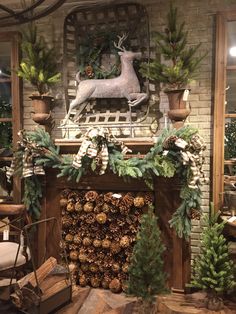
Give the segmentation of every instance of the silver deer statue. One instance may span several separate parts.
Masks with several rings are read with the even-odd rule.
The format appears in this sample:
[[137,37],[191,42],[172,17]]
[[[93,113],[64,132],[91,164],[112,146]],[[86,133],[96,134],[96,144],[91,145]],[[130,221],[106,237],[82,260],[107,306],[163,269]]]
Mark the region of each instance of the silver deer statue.
[[141,52],[136,52],[128,51],[121,45],[128,36],[124,33],[122,36],[118,36],[119,40],[117,44],[114,41],[114,46],[120,50],[118,53],[120,57],[121,63],[121,72],[119,76],[114,78],[108,79],[96,79],[80,80],[80,71],[76,75],[76,79],[78,82],[78,87],[76,97],[70,104],[68,112],[65,117],[63,124],[65,125],[69,119],[71,114],[72,110],[79,106],[80,106],[77,115],[79,116],[87,105],[87,100],[93,98],[125,98],[128,100],[128,104],[130,108],[137,105],[147,99],[148,95],[145,93],[141,93],[140,85],[136,74],[133,67],[133,59],[141,59]]

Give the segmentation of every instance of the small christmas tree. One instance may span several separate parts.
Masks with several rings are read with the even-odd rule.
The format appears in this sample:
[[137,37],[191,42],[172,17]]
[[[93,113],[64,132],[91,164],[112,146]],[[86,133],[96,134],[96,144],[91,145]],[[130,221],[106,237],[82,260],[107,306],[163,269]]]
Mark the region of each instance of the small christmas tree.
[[17,75],[25,80],[30,82],[32,86],[36,88],[39,95],[42,95],[48,93],[51,86],[56,83],[59,82],[61,75],[58,71],[56,52],[54,48],[49,48],[42,36],[38,35],[38,31],[36,25],[32,22],[23,34],[23,39],[21,47],[24,57],[21,62]]
[[[156,58],[149,63],[142,63],[140,71],[144,76],[163,84],[169,89],[167,90],[184,88],[194,77],[201,61],[206,56],[198,57],[194,57],[201,44],[200,43],[194,47],[187,47],[187,38],[188,32],[184,30],[185,23],[178,24],[177,19],[177,10],[171,3],[169,12],[167,15],[167,26],[164,32],[156,32],[154,39],[158,50]],[[162,64],[160,55],[162,55],[165,61]]]
[[217,221],[219,214],[212,214],[210,218],[205,219],[207,225],[203,232],[202,241],[201,253],[195,261],[193,278],[191,282],[192,286],[206,291],[208,295],[207,307],[212,310],[218,310],[223,307],[222,295],[230,291],[235,287],[236,283],[234,277],[235,266],[232,260],[230,260],[228,245],[227,246],[226,240],[222,233],[224,226],[224,222],[218,223]]
[[135,296],[141,299],[142,306],[140,308],[140,313],[151,314],[155,307],[155,303],[156,295],[165,291],[165,280],[166,276],[163,270],[163,263],[162,254],[164,250],[164,246],[161,241],[159,228],[157,224],[157,219],[153,212],[152,208],[149,208],[148,213],[142,216],[140,230],[137,236],[137,241],[134,247],[131,262],[129,269],[129,280],[128,280],[126,293],[129,295]]

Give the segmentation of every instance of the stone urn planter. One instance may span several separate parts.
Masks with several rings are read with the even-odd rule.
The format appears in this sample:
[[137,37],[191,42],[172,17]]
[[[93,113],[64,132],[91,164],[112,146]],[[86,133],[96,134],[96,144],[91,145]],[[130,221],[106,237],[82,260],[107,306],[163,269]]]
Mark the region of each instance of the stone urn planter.
[[51,105],[54,99],[52,96],[46,95],[33,95],[29,97],[32,99],[33,110],[33,114],[32,119],[37,123],[41,125],[46,125],[51,124],[52,120],[51,111]]
[[186,119],[189,115],[191,111],[190,109],[186,108],[186,103],[187,101],[183,98],[185,90],[186,89],[179,89],[177,90],[173,90],[165,91],[166,94],[168,98],[169,103],[169,107],[168,116],[169,118],[172,122],[175,128],[179,128],[183,126]]

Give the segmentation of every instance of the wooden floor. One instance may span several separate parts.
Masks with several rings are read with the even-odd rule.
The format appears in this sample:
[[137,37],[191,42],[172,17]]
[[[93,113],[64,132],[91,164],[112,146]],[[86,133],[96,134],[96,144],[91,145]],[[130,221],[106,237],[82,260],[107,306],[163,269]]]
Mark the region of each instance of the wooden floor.
[[[55,313],[60,314],[137,314],[137,303],[135,298],[128,298],[123,294],[114,294],[108,290],[85,288],[73,287],[73,293],[72,302]],[[199,307],[202,303],[199,300],[199,294],[187,295],[169,294],[171,295],[159,296],[158,298],[157,309],[156,313],[167,314],[236,314],[236,304],[231,303],[227,303],[224,309],[218,312],[212,311]]]

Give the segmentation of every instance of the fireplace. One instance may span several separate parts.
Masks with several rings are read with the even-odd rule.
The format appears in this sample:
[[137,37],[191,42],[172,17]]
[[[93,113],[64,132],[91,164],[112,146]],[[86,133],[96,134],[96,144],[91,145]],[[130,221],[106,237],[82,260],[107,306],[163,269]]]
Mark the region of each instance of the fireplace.
[[[185,288],[185,284],[189,281],[190,273],[190,244],[184,240],[177,237],[173,229],[170,228],[168,223],[173,213],[178,207],[180,203],[179,192],[181,187],[177,179],[173,179],[157,178],[154,183],[154,191],[150,191],[144,182],[140,180],[131,180],[128,182],[124,182],[123,179],[111,173],[100,176],[90,175],[85,177],[77,184],[73,182],[69,181],[65,178],[57,178],[57,172],[50,168],[47,172],[43,182],[44,188],[44,197],[42,203],[42,218],[55,217],[62,223],[63,214],[62,203],[61,199],[66,193],[85,194],[90,191],[95,191],[99,195],[103,195],[109,193],[120,195],[131,193],[134,197],[138,195],[151,195],[153,192],[153,203],[158,219],[159,224],[162,234],[162,238],[166,248],[164,256],[164,264],[165,270],[168,274],[168,285],[173,291],[180,292],[184,292]],[[52,242],[50,238],[47,238],[48,230],[41,228],[38,234],[38,238],[37,255],[39,264],[43,261],[45,248],[45,243],[47,243],[47,253],[51,256],[58,257],[60,253],[59,239],[60,235]],[[119,260],[119,267],[124,267]],[[63,225],[61,231],[63,234]]]

